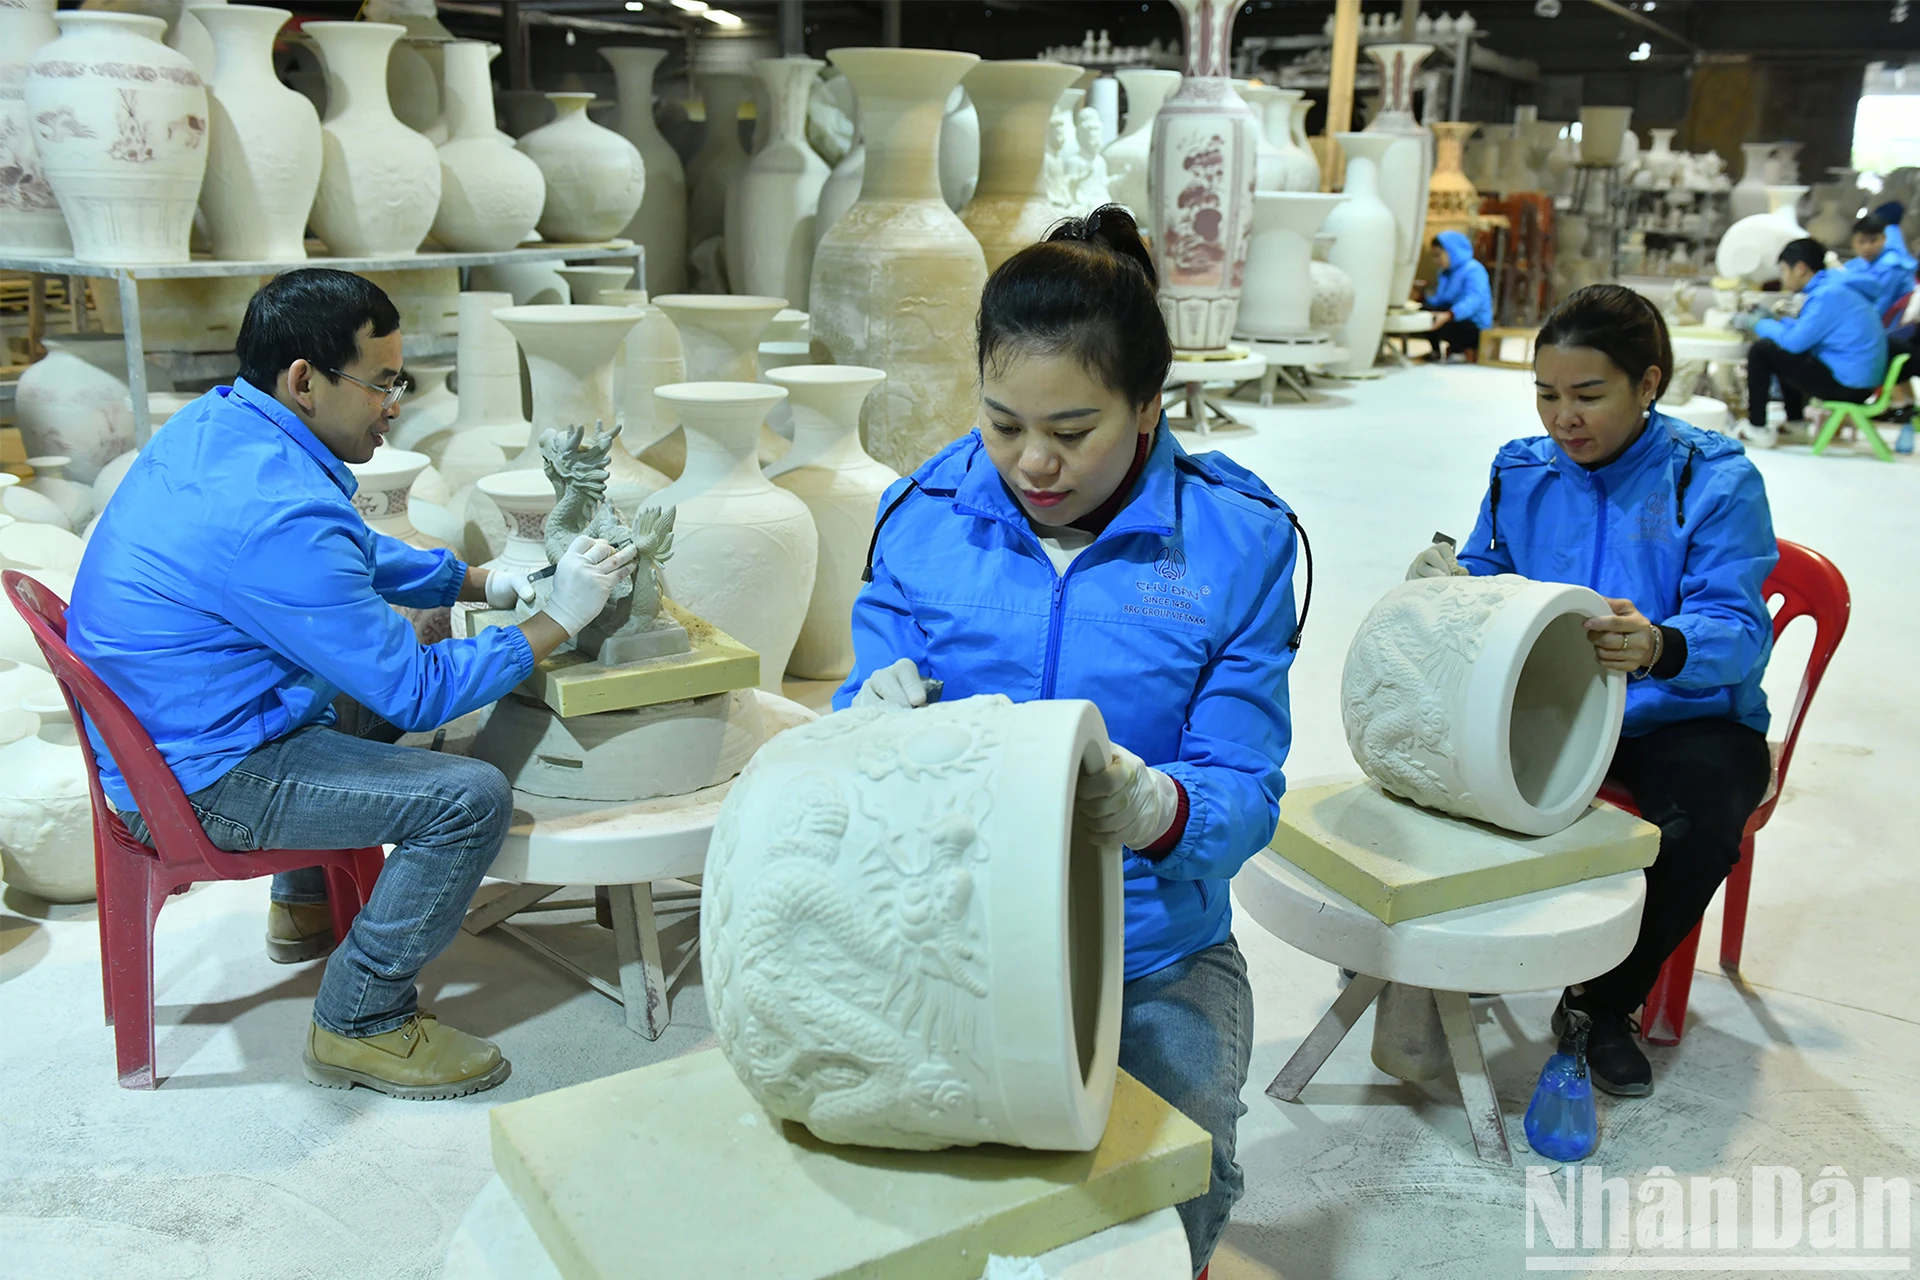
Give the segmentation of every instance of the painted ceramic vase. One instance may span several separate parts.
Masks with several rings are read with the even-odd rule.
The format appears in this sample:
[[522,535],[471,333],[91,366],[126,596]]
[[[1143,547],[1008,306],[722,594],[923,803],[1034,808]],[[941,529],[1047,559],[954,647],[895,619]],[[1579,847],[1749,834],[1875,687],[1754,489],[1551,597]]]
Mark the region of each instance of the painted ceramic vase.
[[491,252],[511,249],[526,240],[541,217],[546,201],[546,182],[538,163],[511,144],[495,127],[491,80],[488,69],[494,47],[478,41],[446,42],[441,53],[445,87],[447,140],[438,147],[442,191],[430,232],[436,241],[455,251]]
[[741,277],[730,281],[736,293],[785,297],[797,308],[806,309],[811,276],[819,195],[830,171],[805,138],[806,113],[810,90],[824,62],[806,58],[773,58],[754,62],[771,102],[771,138],[751,159],[739,179],[738,226]]
[[396,118],[387,94],[387,63],[395,42],[406,30],[396,23],[308,22],[301,29],[316,41],[327,73],[328,109],[323,124],[323,162],[320,182],[311,214],[311,226],[334,254],[345,256],[396,256],[414,253],[433,225],[441,197],[441,171],[434,143]]
[[1436,163],[1428,188],[1428,215],[1426,229],[1429,241],[1445,229],[1470,232],[1478,217],[1481,196],[1463,169],[1464,143],[1479,127],[1476,123],[1440,122],[1433,126],[1436,143]]
[[1374,44],[1365,48],[1378,67],[1384,92],[1382,107],[1369,123],[1364,132],[1389,135],[1399,140],[1380,162],[1380,196],[1395,216],[1397,232],[1394,268],[1389,287],[1389,305],[1396,305],[1409,297],[1424,245],[1429,183],[1435,160],[1434,136],[1414,117],[1412,96],[1421,61],[1432,52],[1432,46],[1419,44]]
[[991,61],[978,63],[965,77],[964,86],[971,95],[979,121],[980,143],[979,180],[972,199],[959,213],[962,221],[980,242],[989,273],[1020,249],[1039,241],[1068,211],[1049,200],[1045,180],[1045,142],[1053,106],[1080,75],[1080,68],[1052,62]]
[[322,134],[318,114],[307,97],[282,85],[273,70],[272,51],[277,33],[292,14],[283,9],[219,4],[193,9],[211,38],[217,62],[209,89],[209,133],[207,170],[200,200],[213,255],[226,260],[299,261],[306,257],[306,227],[322,169]]
[[557,112],[556,120],[521,137],[517,147],[536,162],[546,181],[546,201],[537,225],[543,239],[559,242],[587,242],[611,239],[622,232],[638,211],[644,195],[645,173],[639,150],[622,136],[589,120],[585,109],[595,95],[583,93],[549,93]]
[[57,38],[59,31],[53,17],[56,0],[13,0],[0,6],[0,249],[32,255],[66,256],[73,250],[66,223],[38,155],[24,90],[28,65],[34,53]]
[[641,152],[645,177],[642,203],[626,229],[620,234],[645,246],[646,291],[656,294],[678,292],[684,288],[687,245],[687,183],[682,161],[656,125],[653,113],[653,77],[667,51],[647,48],[602,48],[599,54],[614,69],[619,106],[618,131]]
[[1127,109],[1124,129],[1103,151],[1109,174],[1109,189],[1112,200],[1131,211],[1143,233],[1152,236],[1148,173],[1153,125],[1162,104],[1180,86],[1180,73],[1167,70],[1131,69],[1114,73],[1125,95]]

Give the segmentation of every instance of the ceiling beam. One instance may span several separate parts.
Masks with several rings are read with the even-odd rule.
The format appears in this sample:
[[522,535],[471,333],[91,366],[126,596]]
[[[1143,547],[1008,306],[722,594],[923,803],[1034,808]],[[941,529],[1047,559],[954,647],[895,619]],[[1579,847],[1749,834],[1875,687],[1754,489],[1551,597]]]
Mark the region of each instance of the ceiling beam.
[[1705,52],[1700,45],[1637,11],[1629,8],[1615,0],[1589,0],[1593,5],[1624,20],[1654,32],[1694,53]]

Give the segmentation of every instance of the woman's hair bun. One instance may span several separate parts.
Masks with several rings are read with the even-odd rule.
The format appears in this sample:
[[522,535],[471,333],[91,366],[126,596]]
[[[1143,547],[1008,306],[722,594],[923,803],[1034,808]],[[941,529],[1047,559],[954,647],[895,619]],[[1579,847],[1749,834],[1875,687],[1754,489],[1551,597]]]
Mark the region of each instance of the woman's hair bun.
[[1150,253],[1137,224],[1128,210],[1118,204],[1106,204],[1095,209],[1082,218],[1067,218],[1056,224],[1045,238],[1049,241],[1072,240],[1101,245],[1139,266],[1151,287],[1157,288],[1157,276]]

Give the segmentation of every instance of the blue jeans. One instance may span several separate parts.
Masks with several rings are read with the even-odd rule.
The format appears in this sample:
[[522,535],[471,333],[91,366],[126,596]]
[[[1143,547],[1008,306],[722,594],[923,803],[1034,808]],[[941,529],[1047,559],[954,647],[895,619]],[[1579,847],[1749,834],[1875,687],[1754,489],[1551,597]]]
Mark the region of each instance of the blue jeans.
[[1210,1190],[1176,1207],[1188,1236],[1195,1275],[1206,1266],[1244,1188],[1244,1175],[1235,1158],[1238,1119],[1247,1112],[1240,1098],[1249,1070],[1254,1008],[1244,958],[1231,935],[1226,941],[1187,956],[1166,967],[1124,984],[1118,1065],[1213,1136]]
[[[375,741],[315,726],[258,747],[216,783],[188,796],[212,844],[225,851],[356,848],[394,843],[370,899],[329,959],[313,1012],[314,1022],[339,1035],[362,1038],[398,1028],[417,1011],[416,974],[455,939],[472,896],[512,825],[513,799],[508,781],[495,766],[471,759]],[[275,902],[325,902],[324,874],[312,868],[274,877]],[[138,814],[124,814],[130,828],[144,842],[150,837]]]

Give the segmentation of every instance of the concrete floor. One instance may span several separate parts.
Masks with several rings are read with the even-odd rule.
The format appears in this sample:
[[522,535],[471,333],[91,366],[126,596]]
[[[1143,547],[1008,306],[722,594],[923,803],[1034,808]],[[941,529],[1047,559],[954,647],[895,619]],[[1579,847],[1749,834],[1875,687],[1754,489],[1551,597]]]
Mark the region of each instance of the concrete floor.
[[[102,1026],[93,908],[49,908],[9,893],[0,917],[0,1277],[424,1277],[438,1275],[450,1233],[489,1174],[487,1108],[710,1044],[696,965],[674,1003],[674,1026],[651,1046],[623,1029],[614,1007],[507,942],[463,937],[423,975],[423,1002],[454,1025],[498,1039],[516,1066],[510,1082],[482,1098],[422,1104],[316,1089],[299,1076],[300,1043],[320,966],[271,966],[260,945],[264,883],[203,886],[167,906],[157,946],[161,1089],[142,1095],[115,1088],[110,1031]],[[1920,602],[1910,583],[1920,535],[1920,477],[1913,466],[1785,450],[1760,454],[1779,533],[1829,553],[1852,584],[1855,621],[1807,724],[1786,796],[1760,843],[1743,980],[1731,981],[1716,968],[1718,906],[1712,910],[1685,1044],[1653,1053],[1658,1084],[1651,1099],[1603,1103],[1600,1164],[1641,1184],[1652,1167],[1743,1179],[1755,1164],[1793,1166],[1808,1186],[1830,1165],[1858,1180],[1920,1171],[1920,978],[1903,938],[1920,911],[1920,849],[1902,801],[1920,767],[1920,685],[1910,673]],[[1452,1085],[1407,1086],[1378,1073],[1367,1058],[1370,1019],[1356,1029],[1295,1106],[1272,1103],[1260,1092],[1336,992],[1332,970],[1250,925],[1241,927],[1258,1003],[1258,1032],[1239,1143],[1248,1185],[1213,1271],[1215,1279],[1513,1275],[1527,1266],[1522,1113],[1546,1053],[1551,992],[1474,1005],[1521,1166],[1510,1171],[1477,1164]],[[1258,471],[1300,511],[1319,565],[1311,623],[1292,683],[1297,735],[1288,771],[1295,784],[1355,775],[1337,719],[1338,675],[1356,623],[1436,529],[1466,536],[1497,444],[1537,430],[1528,378],[1518,371],[1419,367],[1334,390],[1310,407],[1236,408],[1250,426],[1216,433],[1212,443]],[[556,944],[612,967],[606,935],[574,917],[539,925]],[[1769,688],[1784,715],[1806,649],[1789,640]],[[1754,1275],[1751,1254],[1675,1258],[1697,1274]],[[1630,1263],[1663,1267],[1654,1246]],[[1774,1252],[1815,1253],[1807,1238]],[[668,932],[684,945],[691,921]]]

